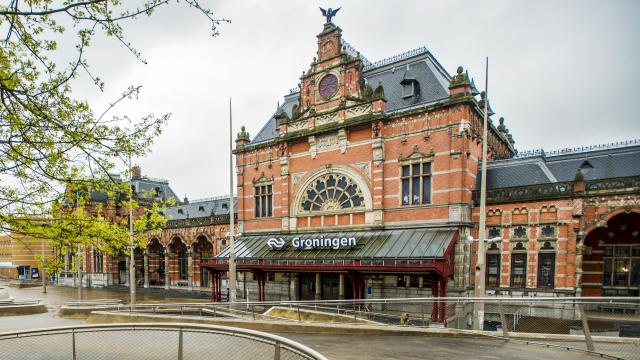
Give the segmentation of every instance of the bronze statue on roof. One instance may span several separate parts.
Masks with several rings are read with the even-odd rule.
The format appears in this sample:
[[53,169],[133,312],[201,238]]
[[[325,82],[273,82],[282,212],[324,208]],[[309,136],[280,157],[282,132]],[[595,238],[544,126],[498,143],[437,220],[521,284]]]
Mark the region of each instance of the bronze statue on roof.
[[342,8],[340,7],[334,10],[331,8],[329,8],[326,10],[320,7],[320,9],[324,17],[326,17],[326,24],[328,24],[332,22],[331,20],[333,16],[335,16],[337,12]]

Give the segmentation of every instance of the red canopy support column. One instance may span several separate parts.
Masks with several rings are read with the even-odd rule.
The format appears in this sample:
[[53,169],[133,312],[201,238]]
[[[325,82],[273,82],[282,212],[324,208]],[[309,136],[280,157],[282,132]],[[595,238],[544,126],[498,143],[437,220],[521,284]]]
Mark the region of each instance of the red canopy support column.
[[446,290],[447,280],[446,278],[442,278],[440,282],[440,299],[442,300],[440,304],[440,322],[446,323],[446,315],[447,317],[446,310]]
[[438,279],[435,275],[431,275],[431,280],[432,296],[434,299],[432,305],[431,320],[435,322],[439,321],[438,320],[438,298],[437,300],[438,294]]

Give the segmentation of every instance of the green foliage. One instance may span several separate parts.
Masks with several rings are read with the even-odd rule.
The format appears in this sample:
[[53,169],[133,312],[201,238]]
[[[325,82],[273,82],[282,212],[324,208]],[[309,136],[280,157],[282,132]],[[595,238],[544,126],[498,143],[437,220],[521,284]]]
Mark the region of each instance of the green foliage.
[[[137,97],[140,87],[128,87],[104,112],[96,114],[87,102],[73,93],[71,83],[82,71],[91,78],[100,92],[104,86],[103,80],[91,71],[85,53],[96,34],[103,34],[119,42],[136,58],[145,63],[140,54],[125,38],[125,24],[141,16],[149,16],[160,6],[185,5],[198,11],[211,23],[213,36],[218,35],[217,25],[228,20],[214,18],[211,11],[201,6],[197,0],[88,0],[84,1],[62,0],[9,0],[0,4],[0,29],[3,33],[0,42],[0,226],[2,230],[44,240],[64,254],[67,250],[90,246],[106,253],[125,253],[129,251],[128,217],[122,215],[123,211],[114,211],[129,206],[131,186],[110,174],[117,165],[124,163],[123,159],[145,155],[169,118],[169,114],[157,116],[151,114],[134,121],[125,116],[108,118],[107,114],[122,100]],[[165,204],[155,201],[139,203],[134,195],[131,205],[135,214],[133,243],[140,246],[150,231],[157,231],[167,220],[160,214]],[[62,258],[41,259],[49,273],[58,271],[62,265]],[[66,44],[72,39],[76,43],[69,58],[59,47],[64,35]],[[103,203],[91,203],[91,193],[103,193],[108,200]],[[72,29],[73,34],[66,34],[67,28]]]
[[[49,214],[36,217],[29,214],[20,213],[7,215],[0,213],[0,219],[15,232],[34,239],[38,239],[57,250],[57,256],[41,259],[48,274],[59,272],[63,265],[63,255],[69,250],[75,251],[79,248],[92,248],[105,254],[129,254],[131,247],[145,247],[149,234],[159,231],[167,220],[163,214],[167,206],[175,204],[173,198],[165,201],[153,194],[132,194],[131,187],[128,182],[105,180],[101,185],[87,188],[86,184],[69,186],[65,198],[52,203]],[[100,202],[91,200],[97,192],[104,194],[107,200]],[[129,207],[133,214],[133,233],[130,233],[129,222]],[[140,200],[148,198],[152,200]]]
[[[141,16],[150,16],[157,7],[173,4],[186,5],[199,11],[212,25],[212,35],[218,35],[217,26],[222,20],[215,19],[210,10],[201,7],[197,0],[176,1],[172,0],[140,0],[136,1],[104,0],[70,1],[36,0],[23,1],[10,0],[0,5],[0,27],[4,32],[0,44],[0,214],[22,208],[34,213],[44,213],[50,203],[71,183],[87,179],[100,179],[109,176],[109,172],[125,157],[141,157],[147,153],[154,138],[158,136],[170,115],[155,116],[151,114],[133,122],[127,116],[107,118],[107,114],[123,99],[137,97],[140,87],[131,86],[101,114],[95,114],[88,103],[72,93],[71,81],[82,71],[91,78],[100,91],[104,85],[103,79],[91,72],[85,53],[95,35],[102,33],[122,44],[134,57],[146,63],[139,52],[125,38],[125,23]],[[70,40],[63,23],[72,30],[76,48],[70,58],[59,60],[64,54],[58,46],[64,34],[66,43]]]

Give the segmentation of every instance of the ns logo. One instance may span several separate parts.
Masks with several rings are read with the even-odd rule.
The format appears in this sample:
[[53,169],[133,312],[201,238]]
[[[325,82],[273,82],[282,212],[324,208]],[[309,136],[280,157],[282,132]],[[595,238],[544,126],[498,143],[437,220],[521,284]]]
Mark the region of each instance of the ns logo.
[[284,248],[285,244],[285,240],[282,238],[270,238],[267,242],[267,244],[271,250],[280,250]]

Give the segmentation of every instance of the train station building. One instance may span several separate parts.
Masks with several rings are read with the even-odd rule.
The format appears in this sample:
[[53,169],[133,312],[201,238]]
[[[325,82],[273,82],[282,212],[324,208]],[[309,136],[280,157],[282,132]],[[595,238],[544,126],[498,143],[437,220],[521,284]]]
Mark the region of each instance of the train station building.
[[[452,76],[425,47],[372,63],[343,39],[341,28],[328,21],[317,36],[317,54],[301,77],[298,87],[286,95],[280,106],[253,138],[243,127],[236,140],[238,228],[242,234],[235,242],[240,297],[262,300],[345,299],[472,295],[477,244],[468,239],[477,238],[480,166],[484,100],[469,74],[460,66]],[[495,122],[490,105],[487,228],[489,237],[498,239],[487,248],[487,294],[518,296],[638,295],[640,210],[640,144],[636,141],[546,153],[542,151],[518,153],[502,118]],[[223,299],[221,280],[228,269],[229,247],[203,265],[214,273],[213,299]],[[433,320],[444,321],[452,315],[452,307],[434,309]]]

